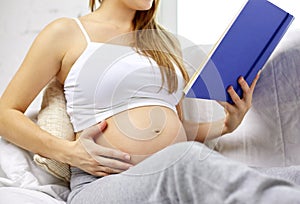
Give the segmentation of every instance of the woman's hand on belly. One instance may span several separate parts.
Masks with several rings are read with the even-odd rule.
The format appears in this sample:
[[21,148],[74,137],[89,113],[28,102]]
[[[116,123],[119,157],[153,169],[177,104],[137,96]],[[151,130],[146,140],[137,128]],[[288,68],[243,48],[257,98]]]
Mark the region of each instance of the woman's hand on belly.
[[95,141],[96,137],[101,137],[103,131],[107,125],[106,121],[103,122],[88,128],[81,132],[78,138],[74,143],[73,153],[76,153],[71,162],[70,161],[71,165],[75,166],[93,175],[98,176],[105,176],[110,174],[119,173],[126,170],[133,165],[129,163],[130,161],[130,155],[122,152],[118,150],[109,148],[96,144]]
[[159,106],[146,106],[142,107],[136,108],[120,113],[106,120],[108,125],[102,136],[97,138],[96,143],[110,148],[114,148],[127,153],[131,154],[131,161],[134,165],[156,152],[172,144],[187,140],[183,126],[176,113],[168,108]]

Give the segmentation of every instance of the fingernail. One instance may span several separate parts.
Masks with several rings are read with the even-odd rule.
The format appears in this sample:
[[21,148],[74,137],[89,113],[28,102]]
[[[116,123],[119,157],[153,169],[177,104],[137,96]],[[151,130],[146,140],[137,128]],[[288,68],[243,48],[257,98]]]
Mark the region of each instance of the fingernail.
[[260,75],[262,71],[262,69],[260,69],[257,74],[257,75],[261,76]]
[[125,159],[128,160],[130,160],[131,156],[130,158],[130,155],[125,155]]

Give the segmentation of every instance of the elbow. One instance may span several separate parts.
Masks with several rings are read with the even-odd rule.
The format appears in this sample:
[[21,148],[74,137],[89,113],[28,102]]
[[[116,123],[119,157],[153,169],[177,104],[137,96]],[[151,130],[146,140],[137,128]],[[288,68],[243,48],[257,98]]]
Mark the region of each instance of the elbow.
[[4,116],[5,110],[5,109],[1,102],[1,97],[0,100],[0,125],[3,123],[1,123]]
[[5,108],[4,110],[3,105],[2,107],[0,103],[0,137],[2,134],[3,130],[4,126],[3,128],[4,124],[5,114]]
[[4,132],[4,130],[7,126],[8,115],[9,113],[9,108],[1,103],[1,98],[0,101],[0,136],[3,136]]
[[198,134],[203,131],[198,130],[200,129],[199,128],[198,124],[194,123],[190,121],[183,121],[183,126],[185,130],[188,142],[189,141],[193,141],[202,142],[206,139],[204,138],[203,138],[202,134]]

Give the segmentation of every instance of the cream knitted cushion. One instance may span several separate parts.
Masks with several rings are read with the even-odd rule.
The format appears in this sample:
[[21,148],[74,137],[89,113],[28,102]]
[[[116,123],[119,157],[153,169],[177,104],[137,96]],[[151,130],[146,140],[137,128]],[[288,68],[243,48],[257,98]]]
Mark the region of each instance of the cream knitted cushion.
[[[37,124],[44,130],[48,132],[57,137],[63,138],[71,141],[75,139],[73,127],[67,114],[66,109],[66,103],[63,91],[62,85],[56,80],[52,80],[47,86],[44,92],[41,108],[38,115],[37,120]],[[50,159],[41,156],[36,153],[33,158],[36,164],[37,164],[45,170],[60,179],[66,181],[70,181],[70,172],[69,165]]]

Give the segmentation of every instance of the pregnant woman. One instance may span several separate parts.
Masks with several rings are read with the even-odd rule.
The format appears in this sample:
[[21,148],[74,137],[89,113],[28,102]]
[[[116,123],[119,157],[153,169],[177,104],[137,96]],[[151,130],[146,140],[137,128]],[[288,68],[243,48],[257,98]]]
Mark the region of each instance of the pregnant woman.
[[[244,93],[241,99],[230,86],[228,91],[234,103],[222,103],[227,114],[224,120],[210,123],[196,124],[184,120],[180,106],[183,95],[183,88],[188,80],[188,76],[181,55],[179,44],[175,38],[156,23],[156,16],[159,0],[103,0],[100,7],[91,13],[76,19],[63,18],[55,20],[42,30],[34,42],[19,70],[0,99],[0,135],[19,146],[36,153],[71,165],[72,176],[70,184],[71,190],[68,203],[197,203],[221,203],[232,200],[247,201],[251,199],[271,202],[277,192],[288,194],[288,200],[299,199],[299,190],[291,184],[283,181],[273,189],[271,184],[277,180],[262,175],[240,164],[232,162],[209,150],[199,142],[231,132],[239,125],[251,105],[253,90],[258,79],[258,75],[250,86],[240,77],[239,82]],[[67,110],[76,133],[76,141],[65,141],[57,138],[42,130],[27,118],[23,114],[31,102],[49,81],[55,77],[63,84],[67,105]],[[89,5],[94,9],[95,1],[91,0]],[[267,193],[256,191],[263,188]],[[86,140],[93,136],[95,143],[91,140]],[[187,141],[196,139],[197,143]]]

